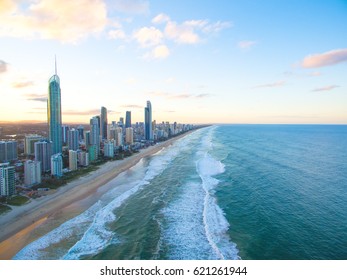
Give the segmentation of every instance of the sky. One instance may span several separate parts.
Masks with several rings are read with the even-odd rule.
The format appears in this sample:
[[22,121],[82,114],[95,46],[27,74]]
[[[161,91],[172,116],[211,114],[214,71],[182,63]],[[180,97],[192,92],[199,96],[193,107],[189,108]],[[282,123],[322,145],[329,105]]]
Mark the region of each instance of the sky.
[[49,0],[0,0],[0,121],[47,121],[48,80],[54,73],[54,59],[57,58],[57,71],[60,76],[63,123],[88,123],[91,117],[100,113],[100,106],[108,108],[108,122],[124,117],[126,111],[132,111],[132,121],[144,122],[144,108],[148,99],[152,103],[153,117],[157,122],[204,123],[347,124],[347,0],[293,0],[289,1],[267,0],[172,1],[146,0],[77,0],[71,1]]

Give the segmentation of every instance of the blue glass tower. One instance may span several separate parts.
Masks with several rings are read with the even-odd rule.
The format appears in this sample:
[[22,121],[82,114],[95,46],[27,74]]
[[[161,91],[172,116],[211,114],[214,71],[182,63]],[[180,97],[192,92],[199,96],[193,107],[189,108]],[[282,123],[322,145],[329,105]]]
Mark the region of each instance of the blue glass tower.
[[62,152],[62,127],[61,104],[61,97],[60,80],[57,74],[56,60],[55,62],[55,73],[49,80],[49,91],[47,105],[47,113],[49,129],[49,140],[53,141],[53,146],[52,150],[53,154],[60,153]]
[[152,111],[151,102],[149,101],[147,101],[147,108],[146,106],[144,110],[145,112],[145,139],[148,140],[153,140],[152,123]]

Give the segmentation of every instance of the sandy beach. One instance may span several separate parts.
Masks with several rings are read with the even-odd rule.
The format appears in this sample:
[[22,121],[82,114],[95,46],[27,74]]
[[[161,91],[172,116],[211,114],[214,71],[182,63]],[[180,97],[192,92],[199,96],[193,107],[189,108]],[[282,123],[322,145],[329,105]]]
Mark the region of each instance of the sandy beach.
[[[123,160],[108,162],[100,167],[99,169],[64,186],[59,188],[55,193],[36,199],[32,199],[30,203],[17,207],[13,207],[12,211],[0,216],[0,259],[10,259],[19,251],[29,243],[40,237],[37,233],[37,228],[45,228],[41,231],[41,235],[59,225],[56,221],[57,220],[61,223],[81,213],[91,206],[100,196],[108,190],[101,189],[105,184],[136,164],[143,158],[152,155],[190,133],[190,132],[184,134],[166,141],[147,148]],[[77,208],[73,205],[81,201],[84,203],[79,203]],[[58,215],[60,219],[55,219]],[[32,234],[35,229],[36,233]]]

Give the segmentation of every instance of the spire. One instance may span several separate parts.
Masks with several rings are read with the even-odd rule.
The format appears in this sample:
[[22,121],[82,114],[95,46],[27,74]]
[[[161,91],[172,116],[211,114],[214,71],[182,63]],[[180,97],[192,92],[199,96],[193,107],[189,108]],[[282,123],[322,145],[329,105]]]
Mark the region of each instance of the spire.
[[56,58],[56,54],[55,56],[55,75],[57,75],[57,67]]

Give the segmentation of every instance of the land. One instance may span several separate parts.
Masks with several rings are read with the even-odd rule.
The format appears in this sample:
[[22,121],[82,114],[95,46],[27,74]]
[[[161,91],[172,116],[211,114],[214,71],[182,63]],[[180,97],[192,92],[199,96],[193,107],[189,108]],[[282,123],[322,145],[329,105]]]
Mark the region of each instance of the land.
[[[10,259],[19,251],[29,243],[40,237],[38,234],[32,234],[33,230],[43,227],[45,229],[40,231],[42,235],[58,226],[56,222],[52,223],[56,216],[63,214],[64,218],[59,220],[60,224],[84,211],[97,201],[108,189],[102,188],[105,184],[133,166],[143,158],[152,155],[169,146],[178,139],[183,137],[192,132],[192,131],[186,133],[142,150],[140,152],[121,160],[107,162],[98,169],[67,184],[59,188],[51,194],[33,200],[20,206],[13,207],[12,211],[4,213],[0,216],[0,259]],[[77,208],[72,206],[75,202],[83,201]]]

